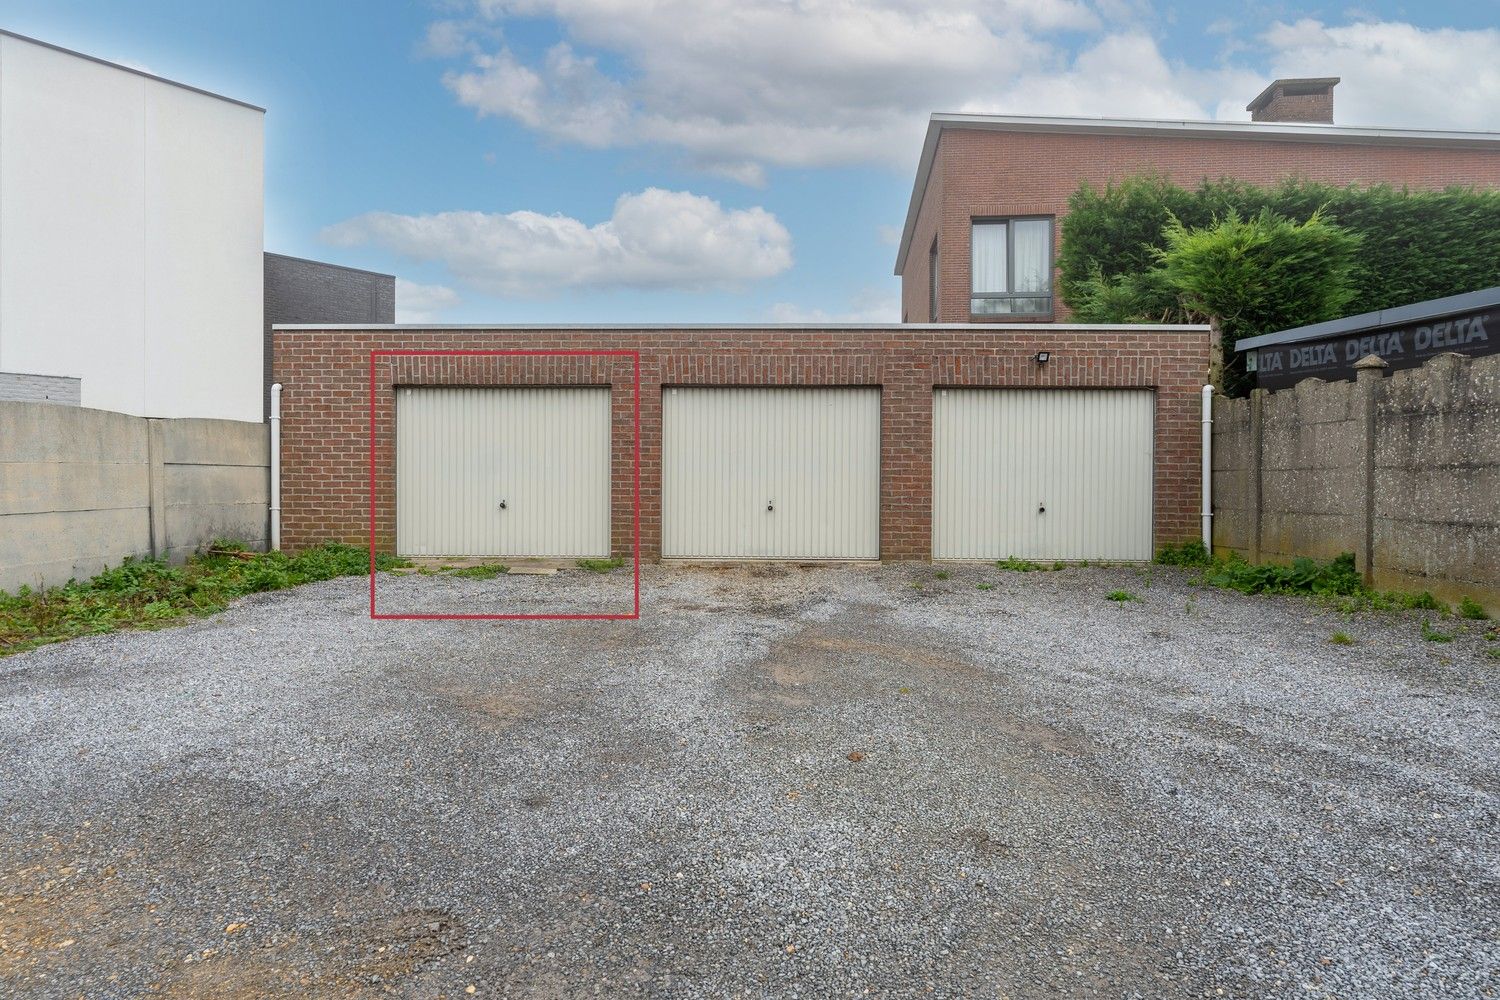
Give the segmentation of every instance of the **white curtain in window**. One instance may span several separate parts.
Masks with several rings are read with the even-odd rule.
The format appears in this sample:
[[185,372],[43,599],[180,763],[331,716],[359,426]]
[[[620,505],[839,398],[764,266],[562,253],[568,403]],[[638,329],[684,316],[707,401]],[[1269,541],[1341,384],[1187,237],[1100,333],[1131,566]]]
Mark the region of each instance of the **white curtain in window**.
[[1003,223],[974,223],[972,229],[972,290],[974,294],[1003,293],[1009,291],[1007,279],[1007,225]]
[[1014,222],[1014,267],[1015,291],[1050,293],[1050,236],[1050,223],[1046,220],[1024,220]]

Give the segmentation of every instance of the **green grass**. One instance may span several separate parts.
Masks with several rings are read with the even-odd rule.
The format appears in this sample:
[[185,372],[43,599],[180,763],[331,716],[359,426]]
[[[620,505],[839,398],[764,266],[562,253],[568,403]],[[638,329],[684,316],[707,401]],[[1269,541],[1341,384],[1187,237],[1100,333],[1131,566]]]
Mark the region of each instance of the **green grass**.
[[596,573],[608,573],[621,568],[625,565],[625,559],[618,557],[606,559],[580,559],[575,563],[579,568]]
[[1362,581],[1355,568],[1353,555],[1346,553],[1326,563],[1304,557],[1296,559],[1289,565],[1271,564],[1252,564],[1236,558],[1214,563],[1205,570],[1205,579],[1213,585],[1249,594],[1307,594],[1321,596],[1344,596],[1364,593]]
[[1461,618],[1477,621],[1486,621],[1490,619],[1490,615],[1483,606],[1465,595],[1460,602],[1458,612]]
[[[344,576],[369,573],[369,552],[364,548],[333,542],[289,556],[281,552],[250,554],[238,543],[216,542],[204,553],[177,567],[156,560],[128,561],[87,581],[36,591],[24,587],[14,595],[0,592],[0,656],[80,636],[129,629],[152,629],[219,612],[240,596]],[[377,554],[376,565],[382,571],[410,564],[393,556]]]
[[453,569],[450,575],[460,577],[479,579],[489,579],[508,573],[509,569],[508,565],[497,563],[487,563]]
[[1346,646],[1353,645],[1355,641],[1352,637],[1345,632],[1341,631],[1336,631],[1329,637],[1329,642],[1336,645]]
[[934,573],[934,578],[938,580],[948,580],[950,575],[947,571],[938,571]]
[[1106,599],[1115,602],[1122,602],[1139,600],[1136,596],[1125,590],[1115,590],[1106,595]]
[[1449,643],[1454,639],[1452,634],[1440,632],[1431,628],[1430,623],[1424,619],[1422,623],[1422,638],[1428,642],[1439,643]]
[[1155,560],[1158,564],[1178,566],[1209,566],[1215,562],[1200,539],[1176,545],[1165,545],[1157,554]]
[[1049,568],[1031,560],[1010,556],[1005,559],[995,562],[998,569],[1017,572],[1036,572],[1045,571]]
[[1488,658],[1500,660],[1500,649],[1494,648],[1487,650]]
[[976,589],[983,591],[987,591],[993,589],[995,585],[992,583],[982,582],[976,584]]

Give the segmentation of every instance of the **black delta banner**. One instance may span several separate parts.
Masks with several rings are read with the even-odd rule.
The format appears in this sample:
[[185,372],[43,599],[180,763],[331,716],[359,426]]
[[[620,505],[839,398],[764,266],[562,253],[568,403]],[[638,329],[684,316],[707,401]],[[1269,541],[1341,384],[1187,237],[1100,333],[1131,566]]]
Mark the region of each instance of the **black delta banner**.
[[1386,328],[1323,340],[1267,346],[1250,351],[1247,368],[1255,373],[1258,387],[1274,389],[1289,386],[1303,379],[1316,376],[1325,380],[1353,379],[1355,362],[1374,353],[1394,369],[1415,367],[1438,354],[1453,352],[1474,356],[1496,353],[1500,334],[1500,308],[1491,308],[1416,324]]

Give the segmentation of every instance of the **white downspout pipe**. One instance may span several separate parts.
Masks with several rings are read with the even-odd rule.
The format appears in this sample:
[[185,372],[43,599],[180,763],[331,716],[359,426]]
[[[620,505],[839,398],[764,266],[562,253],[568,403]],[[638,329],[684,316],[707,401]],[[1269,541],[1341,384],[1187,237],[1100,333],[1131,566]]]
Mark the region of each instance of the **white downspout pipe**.
[[269,504],[270,526],[270,547],[272,551],[279,551],[281,547],[281,413],[280,404],[282,388],[281,383],[273,383],[270,392],[270,485]]
[[1213,550],[1212,525],[1212,409],[1214,388],[1212,384],[1202,386],[1201,447],[1201,494],[1202,498],[1201,529],[1204,548],[1211,554]]

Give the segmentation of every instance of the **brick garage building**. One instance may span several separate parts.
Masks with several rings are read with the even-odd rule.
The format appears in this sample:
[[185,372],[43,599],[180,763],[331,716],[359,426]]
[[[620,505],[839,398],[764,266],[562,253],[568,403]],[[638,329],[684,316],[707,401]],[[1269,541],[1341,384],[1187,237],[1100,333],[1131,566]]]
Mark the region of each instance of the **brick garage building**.
[[1333,78],[1276,81],[1250,104],[1253,122],[1169,121],[949,114],[931,116],[895,267],[902,280],[902,322],[1067,322],[1070,312],[1055,295],[1060,226],[1070,196],[1085,180],[1095,186],[1150,171],[1189,188],[1206,179],[1230,178],[1264,186],[1294,177],[1336,184],[1388,184],[1419,189],[1440,189],[1455,185],[1500,187],[1500,134],[1333,126]]
[[[929,559],[933,551],[934,403],[948,388],[1079,390],[1082,394],[1030,392],[1024,399],[1090,404],[1120,396],[1145,403],[1146,547],[1199,536],[1199,389],[1209,359],[1204,327],[1009,327],[953,325],[869,327],[532,328],[287,327],[275,331],[275,376],[282,385],[282,538],[290,551],[331,539],[362,543],[369,529],[371,352],[415,351],[637,351],[640,359],[641,546],[643,559],[663,557],[664,389],[712,387],[873,387],[878,399],[878,553],[883,559]],[[376,356],[374,367],[375,543],[383,552],[397,549],[397,392],[428,387],[608,386],[608,550],[628,556],[633,524],[634,367],[630,356],[546,357]],[[1076,489],[1081,503],[1113,506],[1112,485],[1106,482]],[[1078,439],[1056,446],[1066,460],[1083,461]],[[1109,469],[1110,455],[1088,457],[1088,464]],[[1092,418],[1107,436],[1112,417]]]

